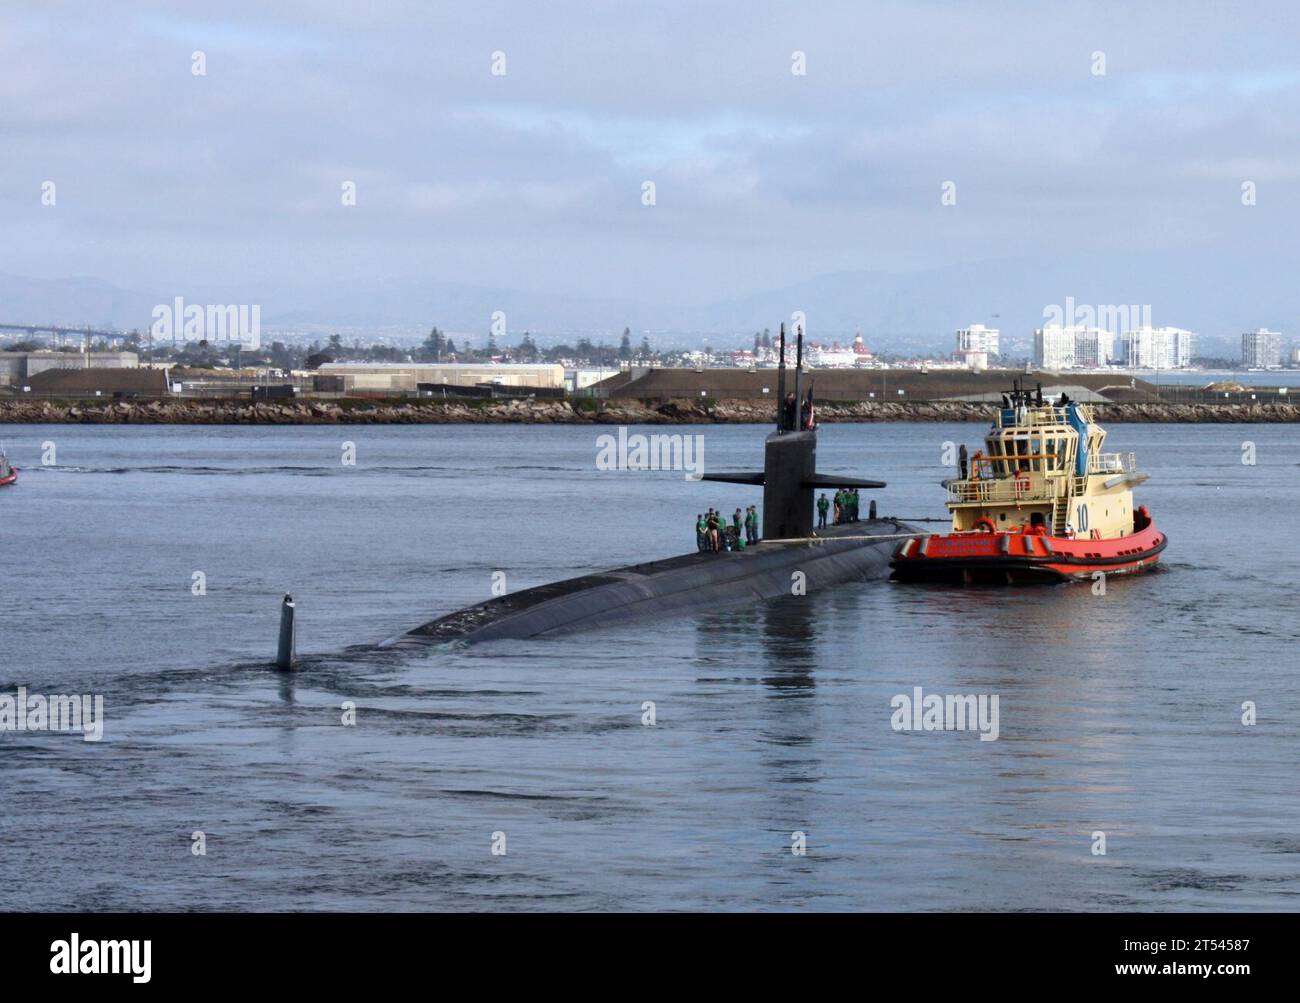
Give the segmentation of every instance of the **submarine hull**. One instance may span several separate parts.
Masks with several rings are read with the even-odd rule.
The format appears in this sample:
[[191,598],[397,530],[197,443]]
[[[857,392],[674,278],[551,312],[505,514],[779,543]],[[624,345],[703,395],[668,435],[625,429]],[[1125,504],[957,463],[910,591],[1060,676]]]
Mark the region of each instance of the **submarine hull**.
[[738,552],[696,553],[614,569],[548,584],[492,599],[439,618],[384,642],[383,647],[403,647],[452,642],[475,643],[492,640],[542,637],[611,626],[635,620],[688,614],[743,602],[760,601],[793,594],[801,571],[807,595],[841,583],[886,578],[895,546],[904,535],[920,535],[913,527],[887,518],[828,527],[815,540],[767,541]]

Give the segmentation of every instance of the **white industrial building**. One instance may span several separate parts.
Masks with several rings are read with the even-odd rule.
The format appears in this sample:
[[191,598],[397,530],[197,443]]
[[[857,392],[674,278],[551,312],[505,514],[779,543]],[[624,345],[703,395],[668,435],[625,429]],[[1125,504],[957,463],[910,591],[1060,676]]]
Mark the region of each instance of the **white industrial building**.
[[0,385],[18,385],[33,376],[51,369],[134,369],[139,365],[138,355],[133,352],[76,352],[34,351],[26,352],[0,351]]
[[570,393],[576,393],[611,377],[622,371],[622,367],[602,367],[598,368],[573,368],[564,370],[564,383],[566,391]]
[[341,378],[343,392],[361,391],[403,393],[415,393],[419,383],[460,387],[490,386],[565,390],[565,368],[558,364],[438,364],[404,363],[327,363],[319,367],[319,376]]

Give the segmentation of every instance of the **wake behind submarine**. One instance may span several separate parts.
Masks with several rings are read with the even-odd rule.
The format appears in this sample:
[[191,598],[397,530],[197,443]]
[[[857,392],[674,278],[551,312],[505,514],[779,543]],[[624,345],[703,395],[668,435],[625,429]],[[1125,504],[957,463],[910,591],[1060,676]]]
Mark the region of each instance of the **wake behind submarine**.
[[924,534],[895,519],[876,519],[874,501],[867,519],[813,531],[814,492],[818,488],[883,488],[886,482],[816,473],[816,428],[811,384],[805,399],[801,394],[802,331],[798,332],[792,400],[786,402],[785,331],[781,325],[776,430],[767,436],[763,471],[704,474],[703,480],[763,486],[762,540],[744,550],[695,553],[593,573],[497,597],[437,618],[382,643],[381,647],[404,647],[451,642],[474,643],[492,640],[533,638],[601,628],[631,621],[682,614],[743,601],[763,601],[791,594],[796,572],[803,572],[806,593],[852,581],[887,577],[891,554],[900,539]]

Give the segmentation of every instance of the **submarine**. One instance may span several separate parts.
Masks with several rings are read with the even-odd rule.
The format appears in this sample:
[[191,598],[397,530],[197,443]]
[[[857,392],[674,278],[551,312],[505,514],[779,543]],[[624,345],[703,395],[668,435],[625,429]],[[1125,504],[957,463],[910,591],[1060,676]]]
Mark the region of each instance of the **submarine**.
[[642,619],[669,617],[741,602],[759,602],[793,594],[809,594],[843,583],[887,578],[892,554],[900,540],[926,535],[897,519],[877,518],[873,501],[867,519],[813,530],[814,492],[819,488],[885,488],[884,481],[816,473],[816,414],[811,382],[805,399],[801,392],[803,332],[797,334],[793,390],[787,397],[785,360],[786,338],[783,324],[780,330],[776,429],[766,437],[763,471],[703,473],[701,480],[762,486],[764,492],[761,541],[740,550],[692,553],[588,574],[496,597],[437,618],[381,643],[383,648],[543,637],[603,628]]

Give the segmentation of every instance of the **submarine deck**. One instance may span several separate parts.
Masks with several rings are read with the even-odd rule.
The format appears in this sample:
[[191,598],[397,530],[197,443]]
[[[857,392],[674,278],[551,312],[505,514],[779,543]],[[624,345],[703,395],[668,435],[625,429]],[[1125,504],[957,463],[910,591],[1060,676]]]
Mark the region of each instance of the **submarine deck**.
[[789,589],[789,567],[806,559],[807,551],[822,551],[808,561],[810,568],[825,563],[822,558],[839,558],[833,571],[816,576],[826,581],[877,574],[900,535],[915,535],[912,527],[888,518],[829,526],[808,539],[764,541],[740,551],[695,552],[584,575],[522,590],[447,614],[386,642],[384,646],[501,637],[525,637],[565,630],[581,629],[638,615],[664,614],[684,610],[697,594],[700,602],[767,598]]

